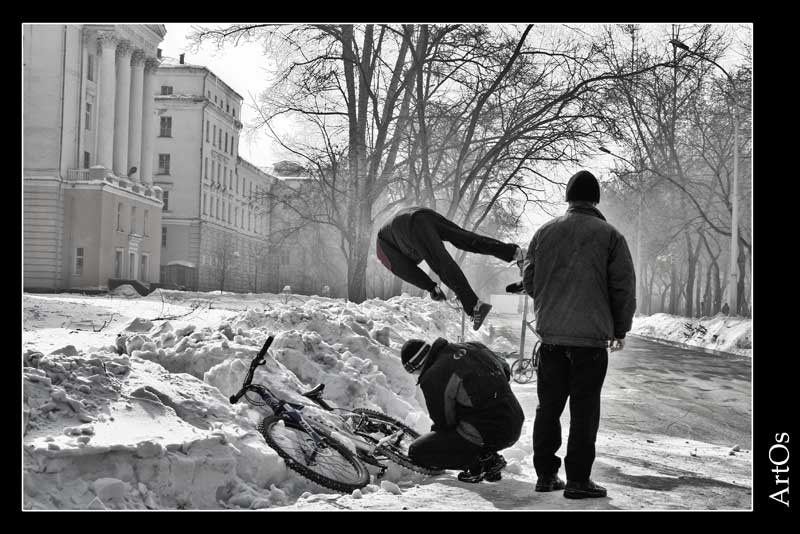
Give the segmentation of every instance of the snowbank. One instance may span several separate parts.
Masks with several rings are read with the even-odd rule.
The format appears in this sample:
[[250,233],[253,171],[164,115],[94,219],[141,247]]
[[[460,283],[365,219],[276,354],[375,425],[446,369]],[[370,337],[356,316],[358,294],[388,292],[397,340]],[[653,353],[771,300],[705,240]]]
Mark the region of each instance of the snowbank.
[[661,313],[648,316],[635,316],[631,334],[722,352],[752,357],[752,320],[743,318],[731,318],[720,313],[715,316],[693,319]]
[[[241,403],[231,407],[226,398],[239,389],[250,362],[269,334],[276,336],[265,366],[258,368],[254,381],[262,383],[285,400],[311,404],[299,394],[319,383],[326,383],[324,398],[334,406],[347,409],[360,407],[380,410],[425,433],[430,425],[421,393],[399,362],[399,347],[412,336],[431,340],[441,335],[455,342],[460,334],[460,314],[446,305],[413,297],[397,297],[388,301],[370,300],[359,305],[331,298],[257,294],[239,295],[160,291],[137,300],[61,295],[24,297],[24,507],[38,509],[169,509],[262,508],[287,505],[306,493],[330,493],[290,471],[258,433],[257,424],[270,410]],[[466,338],[509,347],[509,341],[488,325],[477,332],[467,329]],[[401,485],[420,476],[394,466],[383,480]],[[328,414],[310,404],[308,414],[335,424]]]

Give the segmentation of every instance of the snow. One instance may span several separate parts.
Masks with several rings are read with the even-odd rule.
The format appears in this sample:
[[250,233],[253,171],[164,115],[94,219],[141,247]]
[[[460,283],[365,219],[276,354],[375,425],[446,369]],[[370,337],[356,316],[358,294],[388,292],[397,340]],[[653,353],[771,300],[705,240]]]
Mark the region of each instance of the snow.
[[[430,509],[494,508],[514,505],[519,508],[564,507],[563,498],[536,494],[514,497],[497,489],[497,483],[464,486],[454,482],[456,472],[429,478],[391,464],[383,479],[375,479],[359,491],[343,495],[323,488],[293,472],[267,444],[256,427],[270,409],[229,403],[227,397],[238,390],[251,362],[269,334],[276,336],[264,366],[257,368],[254,379],[285,400],[305,404],[305,415],[335,425],[337,420],[300,395],[320,382],[325,384],[324,399],[333,406],[348,409],[359,407],[379,410],[424,433],[431,427],[415,377],[403,371],[398,349],[410,337],[459,339],[461,315],[446,304],[409,296],[368,300],[359,305],[339,299],[278,294],[242,294],[159,290],[145,297],[24,294],[23,301],[23,380],[24,452],[23,501],[25,509],[391,509],[404,507]],[[611,435],[599,434],[629,452],[679,464],[694,461],[723,465],[731,479],[746,480],[750,452],[696,442],[686,444],[665,438],[652,445],[637,435]],[[532,464],[530,412],[519,442],[503,452],[509,462],[503,478],[525,495],[536,476]],[[484,342],[497,351],[513,351],[518,341],[506,328],[492,326],[491,318],[479,331],[465,330],[466,339]],[[640,508],[629,493],[614,505]],[[650,502],[657,505],[668,501],[654,492]]]
[[752,319],[737,317],[730,317],[722,314],[694,319],[661,313],[648,316],[635,316],[631,333],[643,337],[708,350],[752,357]]

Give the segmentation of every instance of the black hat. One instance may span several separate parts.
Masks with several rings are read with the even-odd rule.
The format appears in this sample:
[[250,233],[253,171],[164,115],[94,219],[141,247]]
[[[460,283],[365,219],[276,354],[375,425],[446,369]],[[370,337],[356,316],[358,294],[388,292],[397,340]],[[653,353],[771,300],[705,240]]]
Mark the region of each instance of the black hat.
[[410,373],[412,373],[421,368],[425,361],[430,350],[430,345],[424,341],[419,339],[411,339],[405,342],[401,350],[401,360],[405,369]]
[[599,203],[600,197],[600,190],[598,181],[592,173],[582,170],[573,175],[568,182],[566,189],[566,202],[577,201],[586,201],[595,203]]

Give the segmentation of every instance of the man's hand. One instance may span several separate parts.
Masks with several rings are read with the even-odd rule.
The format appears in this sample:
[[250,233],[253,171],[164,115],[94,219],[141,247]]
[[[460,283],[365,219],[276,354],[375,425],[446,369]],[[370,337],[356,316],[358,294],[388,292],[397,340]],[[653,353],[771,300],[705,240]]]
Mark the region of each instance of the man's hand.
[[431,298],[435,301],[445,301],[447,298],[443,291],[441,289],[437,284],[430,292],[430,294]]
[[612,352],[613,352],[621,350],[624,348],[624,339],[615,338],[611,341],[609,349],[611,353]]

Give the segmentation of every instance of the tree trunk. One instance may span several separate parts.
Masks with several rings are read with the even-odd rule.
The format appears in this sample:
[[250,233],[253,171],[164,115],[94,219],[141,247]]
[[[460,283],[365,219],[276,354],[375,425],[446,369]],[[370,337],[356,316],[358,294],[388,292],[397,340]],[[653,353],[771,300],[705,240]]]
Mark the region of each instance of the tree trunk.
[[745,311],[746,309],[745,283],[746,267],[746,254],[741,245],[738,250],[737,267],[738,267],[737,286],[737,315],[746,315]]
[[713,305],[712,302],[712,289],[711,285],[712,277],[713,263],[710,263],[706,269],[705,284],[705,288],[703,296],[703,303],[704,303],[702,312],[704,316],[709,316]]
[[698,260],[696,267],[697,281],[695,291],[695,308],[697,316],[701,317],[703,313],[701,302],[701,289],[702,285],[700,282],[702,271],[703,266],[702,262]]
[[652,315],[653,288],[654,278],[655,280],[655,269],[653,265],[650,265],[650,276],[648,293],[647,310],[648,315]]
[[677,263],[672,259],[670,267],[670,293],[668,313],[672,315],[678,315],[678,303],[680,295],[680,283],[678,279],[678,270]]
[[665,300],[668,293],[672,287],[671,283],[665,286],[661,294],[659,312],[664,313],[665,311]]

